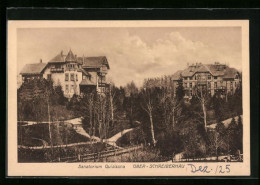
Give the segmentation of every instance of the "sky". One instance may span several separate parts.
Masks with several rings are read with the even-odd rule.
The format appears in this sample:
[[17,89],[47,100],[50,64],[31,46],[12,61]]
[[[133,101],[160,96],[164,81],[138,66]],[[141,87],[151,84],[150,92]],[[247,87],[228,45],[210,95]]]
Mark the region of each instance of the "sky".
[[242,57],[242,36],[240,27],[177,27],[161,28],[146,27],[144,28],[19,28],[17,32],[17,48],[18,74],[25,65],[31,63],[38,63],[41,58],[45,64],[62,51],[67,54],[70,49],[78,56],[106,56],[111,69],[108,74],[108,78],[118,86],[123,86],[132,81],[134,81],[139,88],[145,78],[157,77],[174,74],[178,70],[184,69],[189,64],[198,62],[208,64],[216,62],[224,63],[241,71]]

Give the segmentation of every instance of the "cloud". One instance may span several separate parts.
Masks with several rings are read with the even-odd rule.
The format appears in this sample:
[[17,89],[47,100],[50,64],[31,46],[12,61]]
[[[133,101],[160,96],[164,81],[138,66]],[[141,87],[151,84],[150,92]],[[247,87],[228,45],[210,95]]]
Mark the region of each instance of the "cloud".
[[178,32],[172,32],[167,35],[166,39],[158,39],[153,44],[149,45],[136,35],[131,35],[127,34],[122,40],[117,42],[113,47],[106,48],[108,58],[111,64],[111,70],[109,75],[117,85],[124,85],[128,82],[135,81],[138,86],[141,86],[144,78],[155,77],[172,74],[177,70],[185,68],[188,63],[202,62],[203,63],[212,63],[215,61],[225,62],[229,61],[231,63],[239,58],[239,53],[233,53],[233,56],[229,56],[228,51],[225,53],[220,52],[217,48],[211,47],[201,42],[196,42],[186,39]]
[[[212,63],[216,61],[229,63],[232,67],[241,68],[241,52],[233,50],[229,43],[221,45],[213,43],[218,43],[214,38],[208,37],[211,42],[203,42],[199,39],[195,40],[187,37],[179,31],[170,31],[160,32],[162,34],[153,38],[149,33],[149,39],[145,38],[140,32],[132,30],[131,35],[129,29],[121,28],[111,28],[109,29],[101,28],[99,29],[46,29],[24,30],[19,31],[18,48],[19,67],[20,69],[27,63],[31,63],[38,62],[41,57],[46,62],[55,56],[63,49],[65,54],[71,48],[76,55],[81,56],[98,56],[103,55],[107,56],[111,69],[107,76],[118,86],[125,85],[133,80],[139,86],[141,86],[145,78],[174,74],[177,70],[184,69],[189,62],[189,64],[198,62],[205,63]],[[147,32],[152,32],[152,29],[147,28]],[[39,36],[44,34],[44,38]]]

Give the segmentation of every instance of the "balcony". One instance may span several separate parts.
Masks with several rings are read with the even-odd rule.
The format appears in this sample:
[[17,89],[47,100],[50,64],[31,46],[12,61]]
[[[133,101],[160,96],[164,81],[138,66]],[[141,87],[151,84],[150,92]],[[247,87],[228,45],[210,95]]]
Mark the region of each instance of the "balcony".
[[225,91],[226,87],[224,86],[218,86],[214,88],[217,89],[224,89]]
[[105,87],[109,84],[105,82],[103,82],[105,81],[101,82],[99,80],[98,85],[100,87]]
[[79,69],[66,67],[66,70],[64,71],[75,71]]
[[49,70],[53,73],[63,73],[64,72],[64,68],[52,68]]

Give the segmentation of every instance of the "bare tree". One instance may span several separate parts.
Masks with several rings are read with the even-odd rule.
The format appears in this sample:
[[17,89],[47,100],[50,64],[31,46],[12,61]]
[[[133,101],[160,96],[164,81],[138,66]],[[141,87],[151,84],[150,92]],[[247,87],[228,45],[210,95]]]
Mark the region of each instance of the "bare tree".
[[173,81],[171,79],[170,77],[170,82],[168,92],[168,98],[170,109],[170,114],[172,118],[172,123],[171,121],[172,129],[174,129],[176,120],[175,116],[177,111],[178,112],[179,111],[181,107],[181,102],[179,101],[181,101],[180,97],[178,97],[174,94],[175,88]]
[[208,96],[207,89],[204,87],[206,86],[198,85],[196,87],[195,85],[194,92],[196,93],[194,93],[196,97],[197,97],[200,102],[202,108],[203,114],[203,116],[200,116],[203,118],[205,130],[207,131],[207,112],[206,105],[208,100]]
[[113,125],[114,117],[114,113],[115,109],[114,100],[115,96],[116,92],[115,94],[115,89],[113,85],[111,83],[109,86],[109,100],[110,104],[111,118],[112,123]]
[[[52,148],[53,144],[52,139],[51,126],[51,122],[50,107],[50,98],[51,94],[50,90],[46,87],[46,95],[45,93],[46,97],[47,104],[48,118],[48,123],[49,135],[51,146]],[[52,150],[53,152],[53,149]]]
[[213,132],[212,130],[210,137],[209,137],[213,148],[215,152],[215,154],[217,158],[216,160],[218,161],[218,156],[219,158],[218,151],[219,147],[221,146],[222,140],[219,133],[215,130]]
[[149,116],[150,121],[151,133],[152,138],[153,146],[156,146],[156,143],[154,131],[153,116],[154,103],[155,103],[153,98],[152,95],[152,89],[144,89],[142,93],[144,102],[144,105],[141,104],[142,109],[147,112],[147,113]]

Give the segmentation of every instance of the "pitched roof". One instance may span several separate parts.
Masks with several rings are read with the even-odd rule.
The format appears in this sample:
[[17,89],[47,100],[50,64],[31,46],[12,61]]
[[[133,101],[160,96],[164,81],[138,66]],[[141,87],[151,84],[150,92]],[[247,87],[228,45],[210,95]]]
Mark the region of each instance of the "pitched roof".
[[223,76],[227,68],[230,68],[224,65],[220,65],[208,64],[206,66],[208,67],[210,71],[213,76]]
[[63,55],[63,54],[62,50],[59,54],[49,61],[49,63],[54,63],[65,62],[65,56],[67,55]]
[[179,80],[181,76],[182,70],[179,70],[175,72],[171,77],[172,80]]
[[189,67],[183,70],[182,75],[182,76],[189,77],[193,76],[196,72],[211,72],[207,66],[208,65],[201,64],[197,64],[195,65],[189,66]]
[[66,62],[72,62],[76,61],[76,58],[72,51],[70,50],[68,54],[65,59]]
[[172,76],[173,80],[178,80],[180,76],[180,75],[186,77],[191,77],[196,73],[204,72],[208,72],[212,74],[214,76],[223,76],[223,78],[234,78],[237,73],[238,75],[238,71],[234,68],[231,68],[223,64],[203,64],[199,63],[201,64],[192,65],[188,67],[182,71],[178,71]]
[[83,79],[80,84],[81,85],[96,85],[96,83],[92,80],[87,79]]
[[77,57],[76,54],[75,56],[71,50],[70,50],[67,55],[63,55],[63,51],[62,50],[59,54],[49,61],[49,63],[55,63],[72,62],[77,62],[80,64],[82,64],[82,67],[87,68],[99,68],[103,66],[104,65],[106,65],[109,70],[110,68],[110,67],[107,60],[106,56],[88,57],[84,57],[84,54],[83,57]]
[[223,77],[224,79],[231,78],[235,78],[236,75],[240,73],[234,68],[227,68]]
[[198,70],[202,64],[195,64],[197,65],[192,65],[183,70],[182,74],[181,75],[186,77],[190,77],[194,75]]
[[77,58],[79,63],[81,63],[83,68],[86,67],[84,68],[101,67],[102,65],[106,65],[108,68],[109,69],[110,69],[107,59],[105,56],[100,56],[96,57],[79,57]]
[[91,76],[91,74],[85,70],[84,69],[80,69],[80,71],[82,71],[85,75],[90,76]]
[[32,64],[26,64],[22,70],[21,70],[20,74],[38,74],[42,73],[44,69],[47,65],[46,63],[36,63]]

